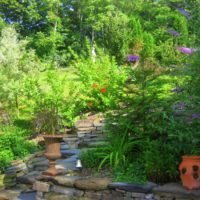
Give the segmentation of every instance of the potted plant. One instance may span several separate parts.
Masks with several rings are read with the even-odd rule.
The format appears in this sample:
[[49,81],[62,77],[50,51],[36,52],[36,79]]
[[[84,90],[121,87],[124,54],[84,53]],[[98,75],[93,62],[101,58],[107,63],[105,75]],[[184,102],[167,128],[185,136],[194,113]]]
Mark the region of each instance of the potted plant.
[[61,156],[60,147],[60,143],[63,137],[61,133],[59,132],[60,122],[58,112],[58,110],[53,106],[47,107],[49,106],[44,106],[36,112],[36,116],[34,122],[37,132],[42,133],[45,142],[45,146],[46,150],[44,155],[49,161],[49,165],[47,170],[43,172],[44,175],[55,176],[59,173],[55,166],[56,164],[56,159],[59,159]]
[[183,186],[188,189],[199,189],[200,187],[200,156],[182,156],[182,161],[179,167],[180,175],[182,183]]
[[[189,133],[187,135],[187,139],[185,136],[184,139],[184,144],[183,144],[185,152],[184,153],[182,157],[182,161],[180,165],[179,166],[180,177],[182,182],[182,185],[187,189],[200,189],[200,151],[199,146],[200,142],[199,137],[199,131],[195,131],[194,127],[192,130],[194,130],[193,131],[189,137]],[[188,126],[192,126],[190,127],[197,125],[197,123],[188,125]],[[190,132],[189,130],[187,131]]]

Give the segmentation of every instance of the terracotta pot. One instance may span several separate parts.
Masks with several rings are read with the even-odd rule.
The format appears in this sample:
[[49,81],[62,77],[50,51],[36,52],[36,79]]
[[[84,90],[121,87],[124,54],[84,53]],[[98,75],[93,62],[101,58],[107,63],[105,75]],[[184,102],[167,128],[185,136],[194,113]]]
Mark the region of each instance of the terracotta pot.
[[55,168],[56,162],[55,163],[56,159],[57,159],[61,158],[60,145],[60,143],[63,137],[62,135],[43,135],[45,142],[46,151],[44,155],[49,161],[49,165],[47,170],[43,172],[44,175],[55,176],[59,174],[58,170]]
[[179,169],[181,176],[182,183],[185,188],[190,189],[199,189],[200,187],[200,156],[182,156],[182,163],[180,164]]

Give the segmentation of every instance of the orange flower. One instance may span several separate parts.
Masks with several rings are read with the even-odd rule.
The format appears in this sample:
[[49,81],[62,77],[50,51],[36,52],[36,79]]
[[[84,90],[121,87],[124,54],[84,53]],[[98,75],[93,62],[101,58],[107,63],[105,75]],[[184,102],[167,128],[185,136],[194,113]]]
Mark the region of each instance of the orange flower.
[[108,90],[104,87],[100,89],[101,94],[102,93],[104,93]]
[[92,88],[97,88],[99,86],[95,83],[93,83],[92,86]]

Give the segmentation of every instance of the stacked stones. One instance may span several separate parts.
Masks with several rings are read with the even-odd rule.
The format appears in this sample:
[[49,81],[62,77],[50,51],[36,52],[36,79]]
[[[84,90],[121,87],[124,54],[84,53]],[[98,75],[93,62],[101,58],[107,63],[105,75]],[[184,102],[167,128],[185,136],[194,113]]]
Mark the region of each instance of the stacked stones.
[[97,200],[200,200],[200,190],[188,190],[184,188],[178,183],[172,183],[161,186],[159,186],[153,183],[148,183],[144,185],[123,183],[113,183],[107,178],[100,178],[69,176],[58,176],[53,178],[41,177],[35,182],[34,187],[37,192],[37,200],[92,200],[96,199]]
[[16,178],[21,176],[27,173],[27,169],[28,171],[26,164],[21,160],[14,160],[16,161],[12,161],[11,166],[8,168],[6,170],[4,174],[0,174],[0,189],[10,188],[11,187],[16,185]]
[[93,199],[102,200],[154,200],[154,196],[151,192],[152,188],[156,186],[155,184],[139,185],[134,184],[116,183],[111,183],[111,180],[107,178],[80,177],[75,176],[59,176],[55,177],[39,177],[35,183],[34,188],[37,192],[37,200],[55,200],[53,199],[60,200],[95,200]]
[[105,138],[103,134],[104,123],[104,119],[101,117],[91,116],[86,119],[80,120],[75,125],[79,143],[79,147],[92,147],[100,145],[105,142]]

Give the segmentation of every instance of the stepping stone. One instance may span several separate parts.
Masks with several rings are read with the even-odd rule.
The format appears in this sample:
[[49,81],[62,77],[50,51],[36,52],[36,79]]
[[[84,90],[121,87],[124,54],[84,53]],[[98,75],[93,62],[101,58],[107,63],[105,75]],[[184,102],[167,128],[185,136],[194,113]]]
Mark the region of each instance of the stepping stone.
[[76,167],[76,163],[78,156],[76,155],[71,156],[70,158],[64,159],[60,160],[62,159],[56,161],[57,165],[56,163],[56,168],[58,169],[65,170],[69,171],[68,170],[74,171],[78,170]]
[[61,150],[61,153],[63,157],[71,156],[75,155],[79,155],[80,154],[80,150],[78,149],[71,149],[67,150]]

